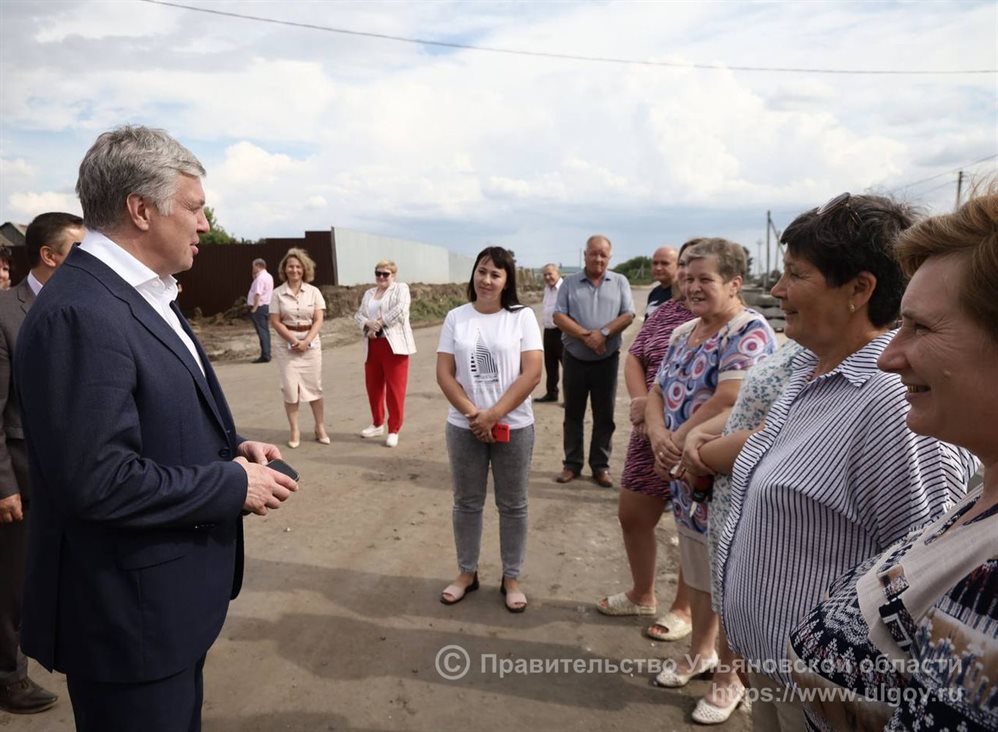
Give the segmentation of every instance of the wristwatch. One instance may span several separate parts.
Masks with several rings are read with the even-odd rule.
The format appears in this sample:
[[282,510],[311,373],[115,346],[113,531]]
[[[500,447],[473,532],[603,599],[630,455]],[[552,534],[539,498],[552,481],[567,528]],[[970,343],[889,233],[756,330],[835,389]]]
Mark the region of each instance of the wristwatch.
[[604,326],[600,329],[600,333],[605,337],[603,338],[607,338],[610,336],[610,332],[609,328]]

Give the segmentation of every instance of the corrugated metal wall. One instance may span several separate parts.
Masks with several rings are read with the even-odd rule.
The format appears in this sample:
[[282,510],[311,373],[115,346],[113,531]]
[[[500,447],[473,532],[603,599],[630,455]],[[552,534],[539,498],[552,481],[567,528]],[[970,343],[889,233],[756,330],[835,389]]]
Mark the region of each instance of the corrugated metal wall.
[[338,285],[336,268],[335,245],[332,230],[322,231],[307,231],[304,238],[267,239],[266,243],[253,245],[213,245],[201,247],[191,270],[178,274],[177,278],[183,288],[178,300],[181,310],[189,317],[198,307],[203,315],[212,315],[228,310],[237,299],[244,299],[249,289],[252,278],[252,261],[259,257],[267,261],[268,271],[274,276],[275,286],[280,283],[277,271],[278,264],[289,248],[297,246],[305,249],[316,263],[315,285]]
[[450,252],[443,246],[368,233],[344,228],[334,229],[338,262],[339,285],[353,285],[373,283],[374,264],[383,259],[392,260],[397,264],[399,280],[411,283],[440,284],[466,280],[474,264],[471,258]]

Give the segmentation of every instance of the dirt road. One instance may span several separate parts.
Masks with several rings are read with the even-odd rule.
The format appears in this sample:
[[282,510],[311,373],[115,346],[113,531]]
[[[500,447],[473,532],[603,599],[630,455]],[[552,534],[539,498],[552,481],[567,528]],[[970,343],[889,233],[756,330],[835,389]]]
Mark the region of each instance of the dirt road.
[[[438,327],[417,330],[418,354],[412,359],[406,420],[399,447],[393,450],[356,435],[369,422],[359,342],[330,349],[323,353],[331,447],[308,442],[284,455],[302,473],[301,491],[280,510],[246,520],[247,559],[245,584],[207,661],[204,729],[213,732],[348,730],[446,732],[472,730],[692,730],[689,715],[708,682],[696,681],[680,692],[650,687],[648,673],[595,672],[602,663],[683,657],[687,645],[650,642],[641,635],[638,618],[605,618],[592,607],[597,596],[626,589],[628,573],[616,517],[616,493],[582,479],[562,487],[551,480],[561,465],[561,407],[536,404],[537,438],[530,483],[530,541],[523,585],[531,604],[522,616],[505,612],[500,598],[497,519],[494,506],[487,504],[481,568],[482,589],[451,608],[437,599],[456,571],[450,520],[451,488],[443,435],[446,404],[433,379]],[[287,435],[275,364],[223,363],[216,367],[242,435],[283,445]],[[0,729],[53,732],[73,729],[71,710],[61,676],[50,676],[33,664],[31,675],[63,696],[59,705],[47,714],[19,718],[0,713]],[[671,600],[677,561],[672,520],[667,518],[660,529],[660,604]],[[621,375],[611,472],[619,480],[627,439],[626,396]],[[445,675],[459,675],[466,653],[471,669],[459,679],[447,680],[434,665],[445,646],[461,647],[439,657]],[[739,731],[752,727],[747,715],[738,711],[725,729]],[[310,434],[309,417],[303,414],[303,437]],[[501,676],[499,662],[514,670]]]

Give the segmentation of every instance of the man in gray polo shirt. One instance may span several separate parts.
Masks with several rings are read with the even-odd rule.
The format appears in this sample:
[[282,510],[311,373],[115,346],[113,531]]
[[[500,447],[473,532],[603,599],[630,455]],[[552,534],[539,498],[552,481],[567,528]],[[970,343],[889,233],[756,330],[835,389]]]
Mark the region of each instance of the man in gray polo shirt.
[[580,475],[584,461],[583,428],[587,399],[591,397],[593,412],[593,426],[589,454],[589,462],[595,482],[604,487],[614,486],[608,467],[615,424],[613,419],[622,331],[630,325],[635,316],[629,281],[624,276],[607,269],[613,246],[605,236],[595,235],[588,239],[585,252],[585,269],[581,272],[566,276],[558,293],[554,322],[561,329],[564,348],[563,380],[565,415],[563,426],[564,468],[554,479],[560,483],[567,483]]

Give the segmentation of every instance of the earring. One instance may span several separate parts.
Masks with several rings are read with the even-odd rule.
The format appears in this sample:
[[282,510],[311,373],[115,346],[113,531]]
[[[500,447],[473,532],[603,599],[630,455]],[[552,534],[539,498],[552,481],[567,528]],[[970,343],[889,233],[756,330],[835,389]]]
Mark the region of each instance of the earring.
[[850,302],[849,305],[849,309],[850,313],[855,313],[856,309],[854,303]]

